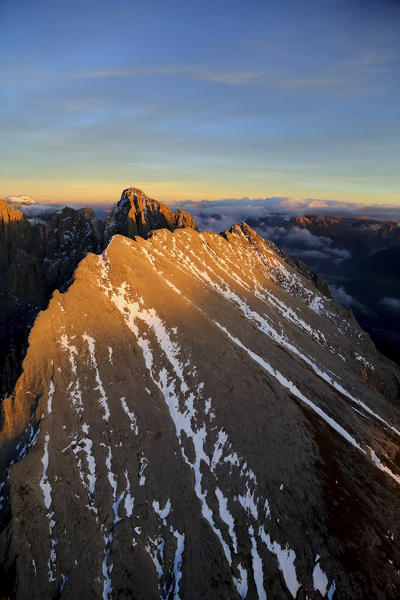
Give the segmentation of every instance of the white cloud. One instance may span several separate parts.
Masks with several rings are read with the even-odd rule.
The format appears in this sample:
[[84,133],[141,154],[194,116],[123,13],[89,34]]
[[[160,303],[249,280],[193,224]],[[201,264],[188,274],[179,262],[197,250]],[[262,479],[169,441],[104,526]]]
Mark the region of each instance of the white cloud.
[[370,310],[347,292],[346,291],[343,286],[337,286],[334,284],[328,284],[328,286],[333,298],[339,303],[348,308],[354,308],[366,314],[370,314],[371,312]]
[[61,209],[60,205],[52,204],[43,204],[39,203],[30,196],[28,195],[8,195],[5,199],[13,208],[21,210],[27,217],[37,217],[54,214],[60,207]]
[[285,228],[286,227],[270,226],[265,227],[261,226],[255,228],[262,236],[273,241],[279,246],[283,248],[290,254],[306,260],[316,261],[327,260],[334,261],[338,263],[351,257],[350,251],[344,249],[335,247],[333,241],[329,237],[323,236],[316,236],[308,230],[297,227]]
[[172,65],[168,66],[157,66],[144,68],[134,67],[103,69],[72,74],[72,78],[106,79],[113,78],[125,78],[141,76],[168,76],[183,77],[203,81],[219,83],[236,86],[249,85],[268,82],[273,82],[275,77],[272,71],[263,69],[259,70],[252,70],[248,69],[244,70],[218,70],[193,66],[177,65]]
[[33,205],[37,204],[36,200],[35,200],[31,197],[27,195],[12,195],[6,197],[6,201],[10,204],[19,205]]

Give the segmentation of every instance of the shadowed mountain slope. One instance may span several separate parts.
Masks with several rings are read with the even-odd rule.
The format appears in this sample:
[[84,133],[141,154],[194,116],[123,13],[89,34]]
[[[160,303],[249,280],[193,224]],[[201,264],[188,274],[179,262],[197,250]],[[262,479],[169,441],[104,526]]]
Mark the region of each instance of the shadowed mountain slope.
[[78,263],[87,253],[101,251],[93,222],[94,212],[90,214],[66,208],[54,215],[50,224],[40,221],[33,223],[19,210],[15,210],[4,201],[0,199],[0,398],[12,390],[19,375],[30,329],[39,311],[45,308],[53,291],[57,288],[64,289],[68,284]]
[[90,598],[201,598],[396,599],[400,595],[399,558],[400,543],[399,382],[393,364],[378,356],[370,340],[347,311],[320,292],[246,225],[237,225],[223,235],[185,230],[153,232],[147,240],[116,235],[101,256],[90,254],[79,264],[73,283],[64,295],[55,292],[47,310],[39,314],[30,336],[30,344],[14,394],[4,401],[1,437],[2,469],[10,474],[2,485],[1,592],[20,598],[75,598],[83,593]]

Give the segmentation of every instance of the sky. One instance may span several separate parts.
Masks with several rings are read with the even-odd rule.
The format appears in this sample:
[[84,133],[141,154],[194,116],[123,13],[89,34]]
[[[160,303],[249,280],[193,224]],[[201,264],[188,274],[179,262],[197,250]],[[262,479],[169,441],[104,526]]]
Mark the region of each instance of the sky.
[[135,186],[163,202],[204,199],[285,197],[322,199],[351,202],[400,204],[400,1],[307,0],[189,1],[82,0],[0,0],[0,197],[26,193],[41,202],[117,202],[124,187]]

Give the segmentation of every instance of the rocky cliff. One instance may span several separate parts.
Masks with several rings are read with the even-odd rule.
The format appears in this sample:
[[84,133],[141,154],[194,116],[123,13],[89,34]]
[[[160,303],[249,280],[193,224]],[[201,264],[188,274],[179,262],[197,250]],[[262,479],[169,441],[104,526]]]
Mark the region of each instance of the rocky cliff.
[[155,200],[150,198],[141,190],[134,187],[123,190],[120,201],[115,205],[106,223],[104,235],[106,245],[114,234],[122,234],[132,238],[138,235],[146,237],[150,231],[165,228],[172,231],[175,229],[189,227],[194,229],[195,225],[193,219],[186,211],[179,209],[174,213],[165,205]]
[[50,224],[37,220],[33,223],[19,210],[14,210],[5,200],[0,200],[0,398],[6,393],[11,391],[20,372],[21,363],[25,353],[29,331],[39,311],[45,308],[54,289],[65,289],[68,284],[79,261],[89,252],[98,252],[101,248],[101,236],[95,215],[91,209],[77,210],[66,208],[54,215]]
[[146,240],[116,235],[102,255],[89,254],[78,266],[74,281],[65,294],[55,293],[46,311],[40,313],[30,334],[29,349],[14,393],[4,401],[1,437],[2,498],[1,575],[2,596],[19,598],[129,598],[198,598],[397,599],[400,594],[400,451],[399,379],[393,364],[380,358],[369,338],[343,308],[326,296],[250,229],[241,224],[220,235],[187,229],[154,231]]
[[38,310],[45,305],[46,291],[46,285],[44,273],[41,265],[36,256],[39,245],[37,236],[24,215],[20,210],[15,210],[4,201],[0,199],[0,399],[5,392],[12,390],[19,372],[17,365],[21,364],[24,353],[24,346],[21,341],[27,339],[29,328]]

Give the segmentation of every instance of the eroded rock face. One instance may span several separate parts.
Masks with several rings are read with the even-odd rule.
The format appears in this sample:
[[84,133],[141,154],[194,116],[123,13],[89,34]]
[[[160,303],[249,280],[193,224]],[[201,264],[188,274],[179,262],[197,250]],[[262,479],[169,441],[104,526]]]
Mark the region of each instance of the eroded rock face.
[[153,230],[165,228],[171,230],[188,227],[195,229],[193,218],[185,211],[180,209],[174,213],[165,205],[156,200],[149,198],[142,190],[133,187],[123,190],[120,201],[115,205],[106,223],[104,235],[106,245],[114,234],[122,234],[132,238],[138,235],[145,237]]
[[29,331],[38,312],[46,306],[54,288],[65,289],[68,284],[79,261],[89,252],[100,252],[101,237],[96,217],[90,209],[75,210],[70,208],[65,208],[54,216],[50,224],[40,221],[32,225],[20,210],[14,210],[6,201],[0,200],[0,398],[12,390],[20,373],[21,364],[26,348]]
[[23,213],[19,210],[15,210],[4,201],[0,199],[0,399],[6,391],[10,392],[15,384],[17,372],[16,366],[21,364],[24,352],[21,342],[22,339],[27,339],[29,327],[39,307],[43,306],[45,299],[45,277],[41,266],[35,255],[40,248],[40,242]]
[[323,277],[322,285],[328,283],[333,295],[352,309],[359,323],[371,336],[378,349],[391,358],[400,366],[400,312],[396,301],[400,296],[400,222],[393,222],[367,217],[340,216],[336,217],[320,217],[311,215],[302,217],[291,217],[283,215],[265,215],[267,216],[249,218],[249,223],[261,234],[273,240],[292,257],[298,257]]
[[331,295],[328,286],[323,278],[321,277],[307,265],[298,259],[290,256],[283,250],[271,241],[260,237],[247,223],[241,223],[233,226],[230,230],[232,233],[240,228],[242,232],[253,246],[258,246],[259,240],[262,240],[262,244],[267,244],[275,253],[300,274],[307,279],[324,295],[331,299]]
[[101,249],[100,230],[97,219],[93,211],[88,208],[76,210],[66,207],[53,217],[52,225],[49,230],[46,248],[46,255],[48,262],[47,272],[50,286],[52,290],[66,287],[76,267],[82,258],[89,252],[98,253]]
[[31,333],[29,349],[14,394],[4,402],[1,441],[2,470],[10,469],[3,486],[2,593],[21,598],[79,598],[83,589],[89,598],[330,598],[399,598],[399,533],[399,383],[391,362],[382,362],[368,336],[348,316],[346,311],[323,294],[252,231],[239,225],[223,236],[186,229],[154,231],[147,240],[116,235],[102,256],[88,255],[79,265],[74,282],[65,294],[55,293],[47,310],[40,314]]

